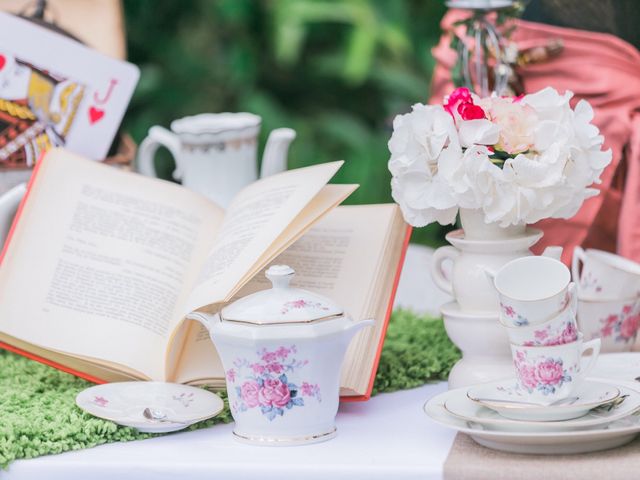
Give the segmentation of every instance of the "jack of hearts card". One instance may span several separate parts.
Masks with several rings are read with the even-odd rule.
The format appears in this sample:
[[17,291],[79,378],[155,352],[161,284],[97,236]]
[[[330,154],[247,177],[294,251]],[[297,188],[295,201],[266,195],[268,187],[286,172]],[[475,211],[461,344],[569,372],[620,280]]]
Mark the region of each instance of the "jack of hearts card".
[[135,65],[108,57],[71,39],[9,14],[0,13],[0,168],[26,168],[32,166],[43,151],[49,148],[60,146],[95,160],[104,159],[118,129],[139,78],[139,70]]

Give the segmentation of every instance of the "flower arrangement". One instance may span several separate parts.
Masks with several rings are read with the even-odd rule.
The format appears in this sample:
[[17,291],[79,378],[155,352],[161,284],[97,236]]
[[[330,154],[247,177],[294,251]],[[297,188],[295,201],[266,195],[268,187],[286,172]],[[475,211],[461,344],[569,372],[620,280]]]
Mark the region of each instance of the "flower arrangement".
[[401,207],[406,221],[415,226],[424,226],[435,221],[444,224],[454,223],[459,208],[481,210],[486,223],[497,223],[502,227],[531,223],[546,218],[570,218],[577,212],[584,200],[599,193],[591,185],[599,182],[602,171],[611,161],[611,150],[602,151],[603,137],[592,123],[593,111],[587,100],[580,100],[574,109],[569,105],[573,94],[567,90],[563,95],[549,87],[535,93],[517,97],[478,97],[465,88],[457,88],[445,100],[443,105],[414,104],[411,112],[395,117],[389,147],[391,155],[388,166],[392,176],[392,196]]

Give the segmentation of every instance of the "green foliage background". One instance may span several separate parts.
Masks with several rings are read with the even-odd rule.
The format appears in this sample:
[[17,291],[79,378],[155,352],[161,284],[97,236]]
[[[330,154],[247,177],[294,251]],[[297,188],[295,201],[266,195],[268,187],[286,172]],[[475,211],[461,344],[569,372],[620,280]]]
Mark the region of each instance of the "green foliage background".
[[[124,125],[138,143],[144,138],[149,127],[155,124],[168,125],[172,119],[203,112],[248,111],[262,115],[261,148],[270,130],[279,127],[292,127],[299,133],[290,150],[289,169],[337,159],[347,160],[335,181],[361,184],[361,188],[348,200],[352,203],[391,202],[389,182],[387,145],[393,116],[408,111],[413,102],[427,102],[431,75],[434,63],[430,50],[440,36],[439,22],[446,8],[441,0],[124,0],[129,59],[141,68],[142,76]],[[442,241],[443,229],[435,225],[414,233],[414,240],[435,245]],[[172,168],[165,160],[164,174],[168,177]]]

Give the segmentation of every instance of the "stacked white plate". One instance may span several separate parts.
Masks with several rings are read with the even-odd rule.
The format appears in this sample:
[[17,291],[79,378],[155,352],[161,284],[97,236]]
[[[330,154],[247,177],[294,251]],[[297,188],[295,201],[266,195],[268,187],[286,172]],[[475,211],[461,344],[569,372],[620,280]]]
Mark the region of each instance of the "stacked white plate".
[[640,374],[640,353],[621,353],[601,355],[592,377],[586,380],[572,397],[548,406],[533,404],[515,386],[515,379],[505,380],[452,390],[433,397],[424,406],[425,412],[436,422],[469,435],[478,443],[493,449],[517,453],[538,454],[565,454],[590,452],[612,448],[629,443],[640,431],[640,384],[636,379]]

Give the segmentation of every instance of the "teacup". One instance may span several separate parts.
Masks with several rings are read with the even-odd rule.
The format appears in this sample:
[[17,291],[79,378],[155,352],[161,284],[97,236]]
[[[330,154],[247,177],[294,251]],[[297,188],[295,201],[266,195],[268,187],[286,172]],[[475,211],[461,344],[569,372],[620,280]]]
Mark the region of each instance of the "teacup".
[[543,323],[555,317],[569,306],[575,295],[575,286],[571,281],[571,276],[567,267],[559,261],[551,258],[539,256],[532,256],[517,259],[505,264],[494,276],[494,286],[499,296],[502,322],[511,327],[518,327]]
[[616,300],[590,300],[578,299],[578,326],[586,339],[601,338],[601,349],[603,353],[609,353],[631,351],[635,342],[640,322],[640,300],[635,298]]
[[581,298],[604,300],[621,299],[640,296],[640,264],[619,255],[595,249],[584,250],[579,246],[574,249],[572,264],[572,270],[573,280],[579,285],[579,294]]
[[[532,402],[547,405],[571,396],[579,386],[595,364],[600,350],[600,339],[594,339],[583,343],[583,337],[580,333],[576,342],[553,346],[537,347],[529,347],[518,345],[511,345],[513,359],[516,370],[517,385]],[[586,357],[582,355],[591,349],[591,354]]]
[[505,325],[511,343],[516,345],[527,346],[552,346],[575,342],[578,338],[578,329],[574,309],[569,305],[561,312],[556,316],[546,322],[527,326],[513,327]]

